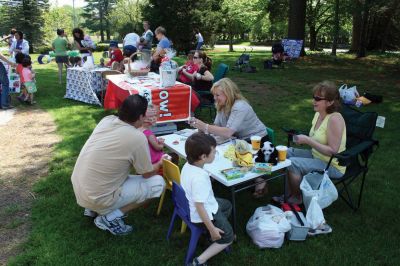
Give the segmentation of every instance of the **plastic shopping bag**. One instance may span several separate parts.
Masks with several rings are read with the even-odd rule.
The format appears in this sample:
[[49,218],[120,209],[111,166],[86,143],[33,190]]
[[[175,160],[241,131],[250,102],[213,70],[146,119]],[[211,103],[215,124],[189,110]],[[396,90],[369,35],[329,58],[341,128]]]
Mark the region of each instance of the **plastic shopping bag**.
[[266,206],[257,208],[253,216],[249,220],[246,227],[247,232],[257,246],[261,248],[280,248],[284,241],[284,234],[292,228],[284,213],[281,209],[271,205]]
[[327,171],[320,172],[314,171],[304,176],[300,186],[303,196],[303,202],[307,210],[308,210],[312,197],[316,197],[318,203],[322,210],[327,207],[334,201],[338,198],[338,194],[337,190],[335,186],[328,176]]
[[312,197],[311,201],[307,210],[306,217],[306,219],[311,229],[315,229],[319,227],[323,224],[325,223],[324,215],[323,214],[322,210],[317,201],[317,197]]
[[357,100],[356,98],[360,96],[357,90],[356,86],[348,87],[347,84],[343,84],[339,89],[340,96],[345,104],[355,105],[353,104],[355,104]]

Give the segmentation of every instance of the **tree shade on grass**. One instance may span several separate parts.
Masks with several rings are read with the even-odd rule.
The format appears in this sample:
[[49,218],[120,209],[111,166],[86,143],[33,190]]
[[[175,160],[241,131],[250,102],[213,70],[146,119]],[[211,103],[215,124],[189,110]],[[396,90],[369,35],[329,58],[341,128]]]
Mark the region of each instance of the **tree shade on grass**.
[[[373,55],[361,60],[354,60],[354,56],[339,54],[336,59],[327,55],[315,54],[286,65],[285,69],[271,70],[262,70],[262,62],[272,54],[253,52],[250,63],[258,68],[258,73],[243,73],[229,71],[228,76],[237,83],[263,122],[275,130],[277,143],[285,143],[286,137],[279,127],[286,126],[308,129],[313,116],[311,88],[318,82],[326,79],[358,86],[358,91],[384,95],[384,104],[365,106],[361,110],[376,111],[387,118],[385,128],[376,130],[376,138],[380,140],[380,148],[372,157],[370,171],[367,176],[361,209],[354,214],[340,199],[324,211],[326,220],[333,228],[333,234],[308,239],[304,242],[286,242],[280,250],[258,250],[245,233],[245,224],[256,208],[269,203],[271,195],[282,193],[282,181],[270,182],[270,194],[265,198],[254,200],[248,191],[238,193],[237,202],[239,228],[238,241],[230,254],[220,254],[209,262],[213,265],[318,265],[335,264],[396,265],[400,259],[398,240],[400,233],[398,222],[399,191],[400,186],[397,148],[400,144],[398,136],[400,121],[400,84],[397,77],[399,55]],[[180,235],[178,225],[169,243],[165,239],[172,212],[172,204],[167,195],[161,215],[156,217],[157,200],[148,207],[129,214],[126,223],[133,224],[136,230],[130,235],[122,237],[113,236],[96,228],[91,220],[82,216],[82,209],[76,204],[70,180],[71,173],[81,148],[100,119],[109,113],[98,107],[63,99],[65,89],[58,85],[56,65],[52,63],[47,65],[33,65],[37,72],[38,87],[37,100],[39,106],[54,116],[62,142],[57,145],[48,176],[36,184],[34,192],[37,196],[32,212],[32,232],[23,253],[10,261],[10,265],[90,265],[94,264],[133,265],[182,265],[190,235]],[[215,66],[222,62],[232,66],[241,53],[210,52]],[[229,192],[214,182],[215,195],[229,198]],[[201,116],[206,120],[209,114],[205,113]],[[198,252],[207,246],[199,245]]]

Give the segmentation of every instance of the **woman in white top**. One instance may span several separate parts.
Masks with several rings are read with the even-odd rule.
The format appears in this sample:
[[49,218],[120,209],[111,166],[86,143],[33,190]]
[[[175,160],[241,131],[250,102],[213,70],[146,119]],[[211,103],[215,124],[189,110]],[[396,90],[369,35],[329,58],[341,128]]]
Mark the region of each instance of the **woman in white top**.
[[203,37],[199,31],[199,29],[197,28],[194,29],[196,40],[197,38],[197,42],[196,51],[200,50],[203,44],[204,44],[204,40]]
[[23,38],[23,32],[21,31],[16,31],[15,35],[15,41],[13,42],[12,43],[10,47],[10,54],[13,54],[14,58],[17,53],[22,53],[26,55],[29,55],[29,42]]

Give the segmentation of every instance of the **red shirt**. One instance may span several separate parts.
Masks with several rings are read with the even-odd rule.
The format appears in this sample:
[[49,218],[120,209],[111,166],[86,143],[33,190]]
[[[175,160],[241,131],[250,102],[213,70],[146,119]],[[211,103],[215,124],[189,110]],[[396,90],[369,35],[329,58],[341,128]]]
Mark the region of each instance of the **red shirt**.
[[121,50],[119,49],[114,49],[116,50],[112,50],[111,53],[110,57],[111,59],[107,64],[107,66],[111,66],[113,62],[121,62],[124,58]]
[[[188,67],[186,67],[186,71],[191,74],[192,74],[197,71],[198,71],[199,68],[198,65],[194,64],[193,61],[188,61],[184,64]],[[181,72],[179,76],[179,80],[183,83],[189,84],[193,81],[191,79],[187,77]]]
[[23,83],[25,82],[24,77],[22,74],[23,67],[22,64],[17,64],[16,71],[16,72],[20,77],[20,82]]

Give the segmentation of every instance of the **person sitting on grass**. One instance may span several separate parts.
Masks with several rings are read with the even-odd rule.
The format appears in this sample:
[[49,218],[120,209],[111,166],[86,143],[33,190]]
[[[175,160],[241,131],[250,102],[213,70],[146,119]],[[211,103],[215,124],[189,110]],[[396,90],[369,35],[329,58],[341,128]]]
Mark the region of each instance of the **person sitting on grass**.
[[228,220],[232,210],[232,205],[228,200],[214,197],[211,182],[209,175],[203,168],[205,164],[212,163],[215,157],[216,151],[216,140],[211,136],[200,132],[192,134],[186,141],[185,146],[185,150],[187,157],[187,162],[183,167],[181,173],[181,184],[189,203],[190,213],[190,218],[192,223],[203,224],[209,232],[213,243],[198,257],[194,258],[192,265],[206,265],[207,260],[219,253],[229,246],[234,241],[234,236],[232,228]]
[[[147,139],[139,129],[143,123],[148,104],[146,98],[137,94],[126,97],[118,111],[118,116],[111,115],[103,118],[96,127],[82,149],[76,162],[71,179],[77,203],[85,209],[84,215],[91,217],[97,216],[94,221],[95,225],[100,229],[109,231],[112,235],[124,235],[133,231],[132,226],[126,225],[123,219],[126,213],[148,203],[151,199],[159,197],[165,188],[165,181],[157,173],[162,164],[162,160],[154,165],[151,162]],[[129,175],[132,165],[137,175]]]

